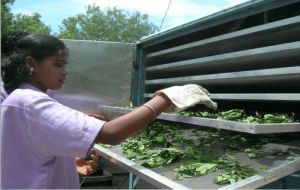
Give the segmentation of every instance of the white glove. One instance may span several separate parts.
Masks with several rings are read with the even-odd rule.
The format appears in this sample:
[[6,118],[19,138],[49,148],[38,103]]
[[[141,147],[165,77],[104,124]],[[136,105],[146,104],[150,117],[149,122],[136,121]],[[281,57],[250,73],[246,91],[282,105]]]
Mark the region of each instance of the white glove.
[[215,110],[217,109],[217,103],[211,100],[209,96],[209,92],[204,88],[199,85],[193,84],[187,84],[189,85],[179,86],[175,86],[164,89],[157,91],[154,95],[161,93],[165,94],[172,102],[176,107],[174,111],[177,112],[181,111],[189,107],[193,106],[197,104],[203,104],[209,108],[211,108]]

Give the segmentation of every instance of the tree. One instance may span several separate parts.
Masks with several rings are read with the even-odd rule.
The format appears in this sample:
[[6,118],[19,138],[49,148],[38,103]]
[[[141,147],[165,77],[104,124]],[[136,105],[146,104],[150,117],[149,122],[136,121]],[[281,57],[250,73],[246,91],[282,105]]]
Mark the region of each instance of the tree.
[[30,15],[17,14],[15,15],[14,16],[12,21],[11,30],[19,30],[26,31],[34,33],[46,34],[50,34],[51,30],[50,26],[46,26],[40,19],[41,19],[41,15],[37,13],[34,13]]
[[15,0],[1,0],[1,33],[7,33],[10,29],[11,24],[13,17],[12,13],[10,11],[10,6],[13,5],[13,4]]
[[41,15],[37,13],[33,13],[32,15],[27,15],[19,14],[15,15],[10,12],[10,6],[14,5],[15,0],[1,0],[1,33],[3,34],[13,30],[21,30],[36,33],[50,34],[51,30],[51,28],[50,27],[45,25],[40,19],[41,19]]
[[130,14],[116,8],[116,7],[107,9],[106,12],[101,10],[100,7],[93,5],[89,5],[85,14],[78,14],[77,16],[68,18],[63,20],[62,26],[59,26],[60,30],[59,37],[67,39],[90,40],[107,41],[126,42],[130,42],[132,43],[138,41],[141,37],[146,36],[153,33],[158,30],[158,27],[153,24],[149,22],[148,15],[143,14],[136,12],[131,15]]

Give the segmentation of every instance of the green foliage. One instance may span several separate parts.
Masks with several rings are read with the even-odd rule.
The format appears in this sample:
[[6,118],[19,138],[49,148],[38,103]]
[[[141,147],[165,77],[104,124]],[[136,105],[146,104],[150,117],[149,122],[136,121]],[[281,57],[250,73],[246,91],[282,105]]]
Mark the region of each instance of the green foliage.
[[[122,146],[123,153],[127,155],[127,158],[132,159],[144,160],[143,165],[150,167],[153,167],[166,164],[176,160],[181,153],[177,149],[172,146],[174,141],[178,142],[182,141],[183,137],[178,130],[178,125],[173,125],[163,124],[159,122],[152,123],[152,127],[137,135],[133,138],[131,138],[126,141],[128,143],[123,143]],[[155,158],[159,156],[161,158]]]
[[10,28],[13,17],[12,13],[10,11],[10,6],[13,5],[13,4],[15,0],[1,0],[1,33],[3,34],[8,32],[9,30],[10,32]]
[[220,185],[226,184],[231,183],[229,184],[235,183],[239,181],[250,177],[258,173],[259,172],[252,168],[251,168],[248,166],[237,166],[237,167],[232,169],[228,169],[225,171],[221,173],[213,179],[213,182]]
[[59,37],[66,39],[89,40],[105,41],[124,42],[129,42],[133,43],[137,41],[142,37],[154,33],[158,28],[154,25],[149,22],[148,15],[143,14],[136,12],[131,15],[123,11],[116,8],[110,8],[105,11],[100,9],[100,7],[93,5],[89,5],[87,8],[86,13],[82,14],[72,17],[63,20],[62,26],[59,26],[60,30]]
[[176,179],[181,180],[181,179],[189,177],[206,175],[207,173],[212,172],[217,170],[217,164],[209,163],[191,163],[193,164],[182,165],[178,167],[175,169],[176,175]]
[[32,15],[28,15],[18,14],[14,15],[13,22],[12,20],[11,30],[15,30],[26,31],[33,33],[48,34],[50,34],[51,30],[50,26],[46,26],[40,19],[41,19],[41,15],[37,13],[33,13]]
[[256,124],[277,123],[292,123],[297,122],[293,113],[291,115],[278,113],[261,113],[255,112],[251,114],[247,113],[243,110],[239,109],[232,109],[230,110],[222,111],[215,113],[211,113],[207,111],[198,112],[184,111],[180,112],[179,115],[190,116],[199,117],[203,117],[215,119],[225,120],[236,121],[240,122]]
[[[87,8],[86,13],[65,19],[59,27],[61,32],[57,36],[60,38],[68,39],[89,40],[123,42],[135,43],[143,37],[151,34],[157,31],[159,28],[150,22],[148,15],[137,12],[130,14],[116,8],[109,8],[106,10],[101,10],[100,7],[93,5],[89,5]],[[46,25],[41,21],[41,15],[37,13],[30,15],[19,14],[13,15],[10,11],[10,7],[16,0],[1,0],[1,32],[6,33],[13,30],[20,30],[34,33],[51,34],[51,27]]]
[[218,164],[218,168],[222,169],[223,171],[216,176],[213,180],[214,183],[221,185],[230,183],[231,184],[250,177],[256,174],[265,170],[265,168],[255,169],[247,165],[240,165],[236,158],[233,156],[229,154],[225,154],[219,158],[217,162]]
[[15,15],[10,12],[10,6],[12,6],[15,1],[16,0],[2,0],[1,3],[1,30],[2,34],[15,30],[22,31],[26,31],[34,33],[50,34],[51,31],[50,26],[46,26],[41,20],[41,15],[37,13],[33,13],[32,15],[28,15],[18,14]]
[[143,166],[151,168],[163,165],[168,165],[179,159],[181,157],[183,157],[183,152],[174,147],[169,147],[171,148],[162,148],[157,151],[158,152],[153,153],[147,161],[142,164]]
[[257,135],[238,133],[230,131],[218,130],[203,130],[186,128],[179,123],[159,121],[161,122],[154,122],[149,128],[133,137],[122,143],[122,151],[129,159],[136,160],[142,165],[150,168],[174,164],[178,165],[175,169],[175,178],[180,180],[187,177],[201,176],[213,172],[217,172],[213,181],[215,184],[223,184],[234,183],[243,179],[248,178],[256,174],[265,170],[265,168],[254,168],[248,165],[242,165],[238,158],[241,154],[246,156],[250,159],[255,159],[262,158],[269,155],[262,147],[268,143],[273,143],[286,142],[290,140],[299,138],[299,134],[292,135],[288,134],[267,134]]

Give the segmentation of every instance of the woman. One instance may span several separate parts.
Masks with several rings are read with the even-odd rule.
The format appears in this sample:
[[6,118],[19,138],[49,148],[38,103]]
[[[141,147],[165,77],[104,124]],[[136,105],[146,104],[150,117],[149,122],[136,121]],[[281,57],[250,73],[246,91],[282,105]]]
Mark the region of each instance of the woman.
[[[29,32],[25,31],[21,31],[15,30],[17,31],[11,31],[2,35],[1,38],[1,61],[3,61],[15,52],[17,47],[17,42],[24,37],[30,34]],[[76,166],[79,176],[83,176],[90,175],[98,171],[99,166],[99,162],[100,156],[95,153],[95,151],[92,151],[88,156],[92,159],[86,160],[82,158],[76,158]],[[6,99],[7,95],[6,91],[3,86],[2,79],[1,81],[1,102],[3,102],[5,98]],[[93,113],[88,113],[89,116]],[[102,120],[104,119],[103,117]]]
[[101,143],[114,145],[118,144],[130,136],[143,129],[163,111],[167,110],[171,111],[176,108],[183,109],[198,103],[203,103],[210,107],[216,107],[215,103],[211,101],[206,90],[196,85],[177,86],[164,89],[156,93],[152,99],[133,111],[113,120],[107,122],[93,118],[85,114],[62,105],[46,94],[47,90],[59,90],[64,83],[68,73],[67,68],[69,53],[64,43],[57,38],[46,35],[32,34],[25,37],[18,42],[17,50],[7,61],[2,68],[2,74],[5,88],[9,95],[1,105],[2,130],[1,147],[1,188],[13,189],[18,188],[46,189],[57,188],[79,188],[79,181],[75,166],[75,157],[85,157],[95,143]]

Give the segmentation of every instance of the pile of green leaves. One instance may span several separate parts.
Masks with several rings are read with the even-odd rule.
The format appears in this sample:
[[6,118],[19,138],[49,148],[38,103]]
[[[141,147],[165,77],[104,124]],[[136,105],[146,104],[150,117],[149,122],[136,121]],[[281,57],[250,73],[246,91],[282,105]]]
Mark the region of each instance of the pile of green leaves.
[[229,184],[235,183],[239,181],[250,177],[258,173],[261,170],[256,170],[248,166],[244,166],[238,165],[232,168],[228,168],[223,172],[217,175],[213,180],[214,183],[221,185],[231,183]]
[[210,129],[202,130],[194,128],[190,126],[172,122],[154,122],[149,128],[124,142],[122,146],[123,153],[130,159],[136,160],[144,166],[150,168],[169,165],[175,163],[181,163],[174,169],[176,179],[180,180],[184,178],[189,177],[205,175],[211,172],[218,172],[218,174],[212,181],[217,184],[223,184],[234,183],[238,181],[252,176],[263,170],[253,168],[247,165],[241,165],[234,155],[237,153],[245,153],[251,159],[261,158],[264,154],[261,148],[265,143],[281,143],[286,142],[292,139],[299,139],[299,134],[269,134],[255,135],[217,129]]
[[151,155],[149,155],[149,159],[141,165],[151,168],[164,165],[168,165],[179,159],[180,157],[185,156],[182,154],[184,153],[179,150],[173,147],[169,148],[162,148],[155,152]]
[[205,163],[197,162],[195,163],[188,164],[186,165],[182,165],[174,169],[176,170],[174,170],[176,173],[176,179],[181,180],[181,179],[189,177],[206,175],[207,173],[212,172],[217,170],[217,164],[211,163]]
[[[229,135],[224,134],[223,139],[221,140],[226,140],[228,143],[224,154],[217,155],[213,152],[202,152],[202,157],[199,153],[199,147],[197,150],[193,150],[194,154],[192,155],[198,155],[193,157],[195,162],[185,164],[178,167],[174,170],[176,173],[176,179],[180,180],[186,177],[201,176],[213,171],[221,170],[221,173],[213,179],[213,182],[220,185],[230,183],[234,183],[243,179],[245,179],[254,175],[261,171],[261,169],[255,169],[248,166],[244,166],[240,165],[237,159],[233,156],[234,150],[238,150],[238,152],[245,150],[251,150],[250,148],[244,148],[246,147],[250,147],[255,145],[245,143],[250,142],[249,138],[242,138],[238,135],[233,135],[233,138],[230,138]],[[254,147],[251,152],[247,152],[250,159],[261,157],[261,154],[258,155],[256,151],[260,151],[260,148],[254,149]],[[204,133],[205,140],[202,139],[201,142],[207,142],[208,144],[207,132]],[[210,137],[211,136],[219,137],[218,133],[211,133]],[[213,144],[217,143],[215,142],[208,147],[216,148]],[[258,144],[263,144],[261,143],[257,141]],[[197,154],[194,152],[198,152]]]
[[264,170],[263,168],[261,169],[254,169],[247,165],[240,165],[238,161],[232,154],[227,154],[227,153],[223,155],[217,160],[217,167],[223,171],[217,175],[213,180],[214,183],[221,185],[230,183],[231,184],[250,177]]
[[260,113],[256,111],[257,112],[250,113],[246,113],[245,110],[239,109],[230,109],[232,110],[222,111],[215,113],[206,111],[196,112],[188,111],[184,111],[177,113],[180,115],[188,116],[201,117],[217,119],[224,120],[236,121],[240,122],[257,124],[270,123],[292,123],[297,122],[293,113],[289,115],[288,114],[276,113]]
[[179,130],[179,125],[173,124],[164,124],[157,122],[152,124],[152,126],[143,132],[136,136],[127,140],[126,143],[122,143],[122,150],[125,155],[130,159],[142,160],[142,165],[149,167],[154,167],[171,164],[173,162],[184,155],[184,151],[181,150],[176,147],[176,143],[181,143],[185,140]]
[[260,135],[244,134],[236,132],[220,130],[221,129],[201,130],[197,129],[177,123],[171,122],[154,122],[149,128],[124,142],[122,145],[123,152],[129,159],[136,160],[144,166],[150,168],[169,165],[173,163],[183,163],[175,168],[175,176],[178,180],[189,177],[205,175],[210,172],[216,172],[220,173],[213,179],[213,182],[219,184],[234,183],[240,180],[254,175],[262,170],[252,168],[249,166],[241,165],[237,159],[233,156],[237,153],[244,152],[250,159],[259,158],[263,156],[261,148],[264,144],[272,142],[280,142],[287,141],[290,137],[282,138],[285,136],[269,135]]
[[238,161],[233,155],[225,153],[225,154],[221,155],[219,158],[210,160],[210,162],[203,163],[201,162],[196,162],[179,166],[179,167],[175,168],[176,175],[176,179],[180,180],[187,177],[200,176],[205,175],[210,172],[214,172],[215,171],[220,170],[220,172],[213,180],[214,183],[221,185],[230,183],[234,183],[252,176],[256,174],[261,171],[263,170],[261,169],[256,169],[252,168],[249,166],[244,166],[240,165]]

